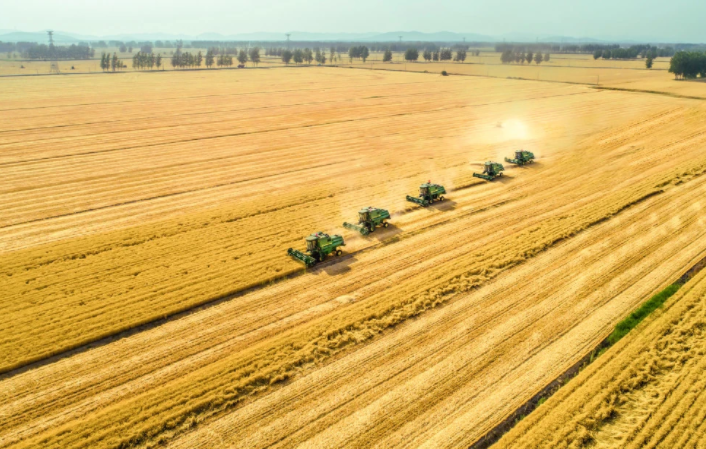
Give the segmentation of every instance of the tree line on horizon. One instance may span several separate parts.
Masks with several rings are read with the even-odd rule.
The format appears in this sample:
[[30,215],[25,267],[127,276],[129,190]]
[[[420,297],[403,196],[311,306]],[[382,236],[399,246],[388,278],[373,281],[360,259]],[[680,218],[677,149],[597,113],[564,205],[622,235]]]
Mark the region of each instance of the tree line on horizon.
[[657,57],[670,57],[674,55],[675,51],[673,47],[669,47],[659,48],[655,46],[647,45],[634,45],[627,48],[616,48],[596,49],[593,53],[594,61],[600,58],[607,59],[627,59],[648,58],[653,59]]
[[533,61],[537,64],[550,61],[550,53],[546,52],[543,56],[542,52],[538,51],[535,54],[531,51],[524,52],[507,49],[501,53],[500,59],[503,64],[516,63],[524,64],[526,62],[530,65]]
[[118,58],[117,53],[113,53],[112,58],[110,53],[102,52],[100,66],[103,71],[110,71],[115,72],[119,70],[123,70],[127,68],[123,61]]
[[[214,48],[207,49],[205,57],[201,50],[196,53],[186,52],[182,52],[180,47],[172,56],[170,62],[172,67],[181,69],[190,68],[200,68],[204,63],[207,69],[214,66],[223,67],[229,67],[234,65],[234,61],[238,61],[240,67],[244,67],[247,62],[251,62],[257,65],[261,62],[260,50],[257,46],[246,51],[241,48],[235,55],[229,54],[225,51]],[[133,68],[140,70],[158,68],[163,67],[161,54],[148,53],[140,51],[133,56]]]

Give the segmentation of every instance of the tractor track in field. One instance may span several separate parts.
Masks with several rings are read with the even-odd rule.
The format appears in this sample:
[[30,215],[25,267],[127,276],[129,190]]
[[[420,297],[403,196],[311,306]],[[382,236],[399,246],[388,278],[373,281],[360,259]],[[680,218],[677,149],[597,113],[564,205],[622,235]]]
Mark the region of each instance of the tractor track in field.
[[[273,284],[297,277],[312,271],[321,271],[336,264],[352,259],[357,255],[374,250],[380,247],[390,245],[440,226],[460,220],[467,216],[485,212],[518,200],[517,198],[505,200],[476,210],[472,210],[462,215],[448,218],[429,225],[401,235],[396,234],[385,240],[380,240],[354,252],[347,252],[342,256],[319,264],[313,269],[302,268],[294,272],[273,278],[265,283],[229,293],[221,297],[217,297],[149,322],[143,323],[133,328],[100,338],[43,359],[37,360],[17,368],[0,373],[0,381],[33,369],[56,362],[60,360],[116,341],[162,325],[200,311],[263,289]],[[390,214],[396,217],[406,215],[416,209],[399,210]],[[461,191],[482,183],[476,183],[450,191]],[[429,206],[431,208],[443,208],[444,204],[437,203]],[[386,231],[378,230],[378,234],[370,237],[376,237]]]
[[[584,355],[623,313],[703,255],[706,227],[696,207],[706,191],[703,126],[706,113],[688,99],[592,91],[537,83],[485,80],[452,82],[427,76],[389,96],[390,80],[411,80],[411,76],[380,71],[289,71],[288,92],[304,92],[310,103],[295,119],[305,125],[275,134],[255,129],[281,122],[292,106],[256,108],[261,113],[243,114],[284,94],[244,97],[239,112],[218,92],[262,91],[262,83],[244,72],[237,86],[221,73],[202,72],[213,82],[198,88],[184,82],[181,99],[208,97],[208,103],[168,102],[173,114],[143,122],[154,96],[167,92],[158,77],[144,77],[145,95],[123,103],[131,118],[108,129],[78,124],[63,139],[57,128],[54,143],[20,143],[12,157],[50,157],[52,162],[5,165],[0,190],[12,190],[6,220],[72,215],[2,228],[0,272],[9,289],[0,326],[0,366],[10,367],[0,377],[0,447],[65,448],[135,447],[170,442],[176,447],[306,447],[366,447],[375,442],[385,447],[469,447]],[[307,271],[285,256],[283,248],[300,246],[302,236],[314,231],[336,232],[364,204],[392,210],[393,228],[363,237],[344,230],[348,254]],[[471,177],[475,161],[499,160],[519,145],[535,152],[541,161],[530,168],[508,168],[508,177],[489,184]],[[403,201],[429,178],[447,187],[447,201],[424,209]],[[195,106],[201,112],[222,108],[220,125],[252,132],[218,142],[218,126],[201,125],[203,114],[178,114]],[[60,153],[101,149],[115,145],[122,129],[135,151],[85,158]],[[351,87],[324,88],[343,76],[352,78],[351,86],[367,86],[371,99],[347,104]],[[118,116],[108,105],[124,97],[119,85],[100,88],[105,107],[90,118]],[[129,122],[171,131],[170,139],[184,143],[156,149],[162,136],[130,130]],[[26,128],[44,119],[40,108],[21,120]],[[30,177],[41,177],[46,186],[32,191]],[[286,71],[260,71],[258,77],[275,77]],[[309,75],[314,72],[323,77],[313,89]],[[39,106],[66,99],[37,99]],[[52,124],[63,120],[47,109]]]
[[[187,139],[168,140],[152,144],[146,144],[116,148],[112,149],[70,154],[65,155],[0,163],[0,166],[10,166],[21,165],[25,163],[39,162],[60,159],[124,151],[179,144],[237,137],[313,128],[324,127],[349,123],[359,123],[384,119],[388,119],[416,115],[431,114],[450,111],[456,109],[463,109],[483,106],[500,105],[510,103],[516,103],[527,101],[537,100],[537,98],[526,98],[524,99],[512,100],[497,102],[458,106],[451,108],[439,108],[434,110],[409,113],[400,113],[369,117],[365,117],[343,120],[334,121],[288,127],[283,127],[254,131],[221,134],[214,136],[204,136]],[[578,92],[574,93],[553,95],[541,97],[541,99],[548,99],[569,96],[590,94],[592,92]]]

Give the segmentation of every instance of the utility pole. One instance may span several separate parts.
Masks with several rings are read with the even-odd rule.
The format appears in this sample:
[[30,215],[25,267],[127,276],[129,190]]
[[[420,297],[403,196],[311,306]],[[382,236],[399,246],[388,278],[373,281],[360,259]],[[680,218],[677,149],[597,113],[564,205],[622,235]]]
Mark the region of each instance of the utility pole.
[[48,29],[47,33],[49,38],[50,63],[50,73],[60,73],[60,70],[58,64],[56,55],[56,51],[53,38],[53,31]]
[[288,33],[286,35],[287,41],[286,39],[287,44],[287,48],[289,51],[290,45],[290,35],[292,34]]

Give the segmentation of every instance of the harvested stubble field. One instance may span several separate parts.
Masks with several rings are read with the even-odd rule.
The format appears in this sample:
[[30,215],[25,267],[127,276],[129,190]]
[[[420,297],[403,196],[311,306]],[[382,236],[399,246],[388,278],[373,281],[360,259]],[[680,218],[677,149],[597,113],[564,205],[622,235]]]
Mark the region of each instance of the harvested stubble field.
[[704,377],[706,344],[706,272],[702,272],[688,283],[642,326],[635,330],[570,382],[500,441],[499,447],[520,448],[548,447],[647,448],[667,447],[676,448],[698,448],[706,446],[706,381]]
[[[169,441],[178,447],[351,446],[393,446],[467,447],[592,348],[635,306],[668,283],[706,253],[706,229],[699,202],[706,191],[706,111],[702,102],[657,95],[603,91],[574,85],[375,71],[312,68],[17,79],[5,80],[0,118],[0,200],[5,207],[0,226],[0,270],[4,291],[0,324],[0,388],[0,447],[146,447]],[[346,255],[307,272],[285,255],[286,247],[302,247],[302,236],[317,230],[341,232],[340,224],[368,204],[391,209],[394,226],[364,239],[345,230]],[[505,179],[490,184],[471,178],[477,163],[505,156],[521,145],[540,157],[528,168],[508,168]],[[48,357],[218,298],[219,304],[52,360]],[[429,178],[449,188],[448,202],[420,210],[403,199]]]

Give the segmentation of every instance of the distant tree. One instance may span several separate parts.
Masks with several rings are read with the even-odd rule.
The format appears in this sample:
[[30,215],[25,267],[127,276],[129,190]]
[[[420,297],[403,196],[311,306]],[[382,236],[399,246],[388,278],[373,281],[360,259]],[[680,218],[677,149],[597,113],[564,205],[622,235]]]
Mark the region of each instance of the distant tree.
[[120,61],[117,56],[117,53],[114,53],[113,56],[111,63],[111,67],[113,72],[115,72],[117,68],[121,67]]
[[404,56],[406,61],[417,61],[419,56],[419,51],[415,48],[408,48],[405,52]]
[[441,61],[452,60],[453,58],[453,54],[451,48],[446,48],[448,49],[441,49],[440,51],[439,58]]
[[533,55],[532,51],[528,51],[525,58],[526,58],[527,63],[531,63],[533,59]]
[[119,48],[119,51],[123,53],[126,52],[127,52],[127,48],[125,44],[121,44]]
[[244,49],[241,49],[238,54],[237,59],[240,64],[246,64],[248,60],[248,57]]
[[320,48],[316,47],[314,50],[314,60],[319,64],[321,64],[322,54]]
[[330,48],[330,50],[329,59],[332,64],[335,60],[335,49],[332,45]]
[[352,63],[353,60],[356,56],[357,58],[357,47],[350,47],[348,53],[349,58],[349,62]]
[[128,52],[131,53],[133,53],[133,47],[131,46],[128,47]]
[[456,54],[455,61],[463,63],[465,61],[466,57],[466,50],[462,49],[458,49]]
[[173,68],[177,68],[181,66],[181,51],[182,50],[178,49],[177,50],[173,55],[171,59],[171,64]]
[[544,61],[547,62],[551,61],[550,60],[550,55],[549,53],[545,53],[544,57]]
[[425,49],[423,53],[423,59],[427,62],[431,61],[432,57],[432,53],[430,50],[426,49]]
[[253,47],[249,52],[249,57],[251,62],[257,66],[261,61],[260,54],[260,48],[258,47]]
[[101,59],[100,66],[103,71],[107,70],[109,66],[109,64],[107,61],[107,56],[105,52],[104,51],[101,55]]
[[365,64],[366,60],[369,56],[369,50],[367,46],[361,46],[360,49],[360,56]]
[[162,65],[162,58],[161,54],[157,54],[155,60],[155,64],[158,70]]
[[140,50],[143,54],[144,53],[148,54],[153,52],[153,48],[152,44],[148,43],[144,43],[141,47]]
[[605,59],[610,59],[612,54],[611,51],[606,49],[602,53],[602,58]]
[[302,53],[302,55],[303,59],[308,63],[306,64],[311,64],[313,60],[314,59],[312,50],[308,48],[305,48]]
[[540,51],[535,54],[534,60],[537,65],[539,65],[543,60],[543,56]]
[[295,64],[299,64],[303,62],[304,60],[304,52],[300,49],[295,49],[293,53],[293,57],[292,58],[295,63]]
[[289,64],[291,61],[293,57],[293,53],[289,50],[284,50],[282,53],[282,60],[285,64]]
[[435,61],[439,61],[440,57],[440,52],[438,51],[434,51],[432,54],[432,60]]
[[594,60],[596,60],[600,58],[602,56],[603,52],[603,51],[599,49],[594,51],[593,56]]
[[501,53],[501,61],[504,65],[508,63],[513,62],[514,58],[514,57],[511,50],[507,49]]
[[645,62],[646,67],[647,69],[651,69],[653,65],[653,58],[651,54],[649,54],[646,59]]
[[203,56],[201,51],[199,51],[195,59],[195,65],[200,68],[202,63],[203,63]]
[[205,64],[207,68],[211,68],[214,64],[214,53],[213,49],[208,49],[207,51],[205,60]]
[[391,62],[392,60],[392,52],[390,49],[386,49],[383,55],[383,62]]

